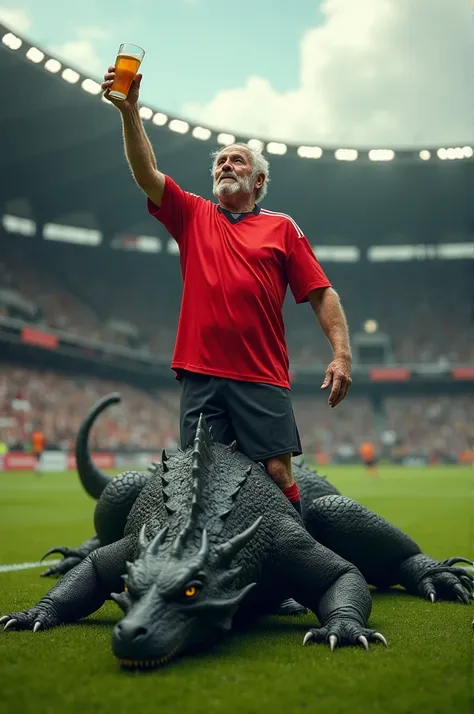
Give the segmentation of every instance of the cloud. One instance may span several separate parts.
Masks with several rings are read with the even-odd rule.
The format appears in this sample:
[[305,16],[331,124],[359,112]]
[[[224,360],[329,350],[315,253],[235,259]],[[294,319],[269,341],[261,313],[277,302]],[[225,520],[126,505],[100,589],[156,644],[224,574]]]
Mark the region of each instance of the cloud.
[[23,10],[4,7],[0,7],[0,22],[13,31],[20,33],[26,33],[32,24],[31,19],[27,13]]
[[52,46],[50,50],[52,54],[70,62],[75,68],[81,71],[89,72],[93,75],[102,75],[104,70],[104,63],[98,52],[97,43],[101,41],[109,38],[109,33],[104,29],[97,27],[85,27],[77,29],[75,38],[67,41],[59,45]]
[[324,19],[321,25],[308,30],[301,39],[299,86],[292,91],[278,92],[267,79],[259,76],[248,77],[245,86],[221,90],[207,103],[184,103],[182,113],[189,118],[219,129],[285,141],[358,146],[408,146],[454,144],[472,141],[473,89],[472,13],[470,0],[325,0],[321,7]]

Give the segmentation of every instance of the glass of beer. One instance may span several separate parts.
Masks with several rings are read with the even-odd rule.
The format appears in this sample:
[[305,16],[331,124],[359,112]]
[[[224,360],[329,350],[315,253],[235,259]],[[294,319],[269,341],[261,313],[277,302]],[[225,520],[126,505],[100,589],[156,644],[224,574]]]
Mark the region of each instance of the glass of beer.
[[115,99],[122,100],[126,99],[133,80],[136,75],[145,54],[143,49],[133,44],[125,43],[120,45],[115,64],[115,79],[110,91],[109,95]]

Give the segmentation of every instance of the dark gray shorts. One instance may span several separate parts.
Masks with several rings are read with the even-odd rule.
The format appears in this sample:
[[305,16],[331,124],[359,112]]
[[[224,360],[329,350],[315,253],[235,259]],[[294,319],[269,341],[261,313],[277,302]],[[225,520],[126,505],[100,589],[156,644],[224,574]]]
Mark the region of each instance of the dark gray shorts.
[[295,456],[302,454],[301,444],[292,406],[290,391],[282,387],[266,384],[240,381],[187,372],[183,372],[180,381],[181,386],[180,409],[180,436],[181,448],[185,449],[193,443],[199,417],[202,412],[217,441],[228,444],[236,440],[238,449],[254,461],[264,461],[277,456],[291,453]]

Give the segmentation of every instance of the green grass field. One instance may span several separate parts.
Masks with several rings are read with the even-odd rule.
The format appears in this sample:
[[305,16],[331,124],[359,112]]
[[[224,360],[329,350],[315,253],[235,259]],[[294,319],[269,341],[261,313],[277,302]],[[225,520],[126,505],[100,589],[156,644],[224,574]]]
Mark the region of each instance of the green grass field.
[[[230,637],[215,650],[199,657],[184,658],[151,673],[128,673],[120,671],[110,649],[111,629],[122,613],[115,604],[109,603],[83,623],[45,632],[0,632],[0,708],[3,713],[93,712],[109,714],[125,711],[188,714],[291,712],[409,714],[462,714],[470,710],[472,671],[472,608],[453,603],[427,603],[398,590],[388,594],[374,593],[371,626],[383,633],[389,641],[389,649],[373,644],[369,653],[357,648],[340,649],[331,654],[327,646],[302,646],[303,636],[315,617],[265,619],[257,630]],[[327,476],[345,495],[353,497],[405,530],[429,554],[440,559],[457,555],[472,557],[472,470],[467,468],[381,468],[379,480],[372,480],[362,469],[327,467]],[[75,474],[46,475],[0,474],[0,565],[38,560],[53,545],[75,546],[92,534],[93,501],[83,493]],[[40,578],[41,568],[0,573],[0,615],[30,607],[51,587],[54,581]]]

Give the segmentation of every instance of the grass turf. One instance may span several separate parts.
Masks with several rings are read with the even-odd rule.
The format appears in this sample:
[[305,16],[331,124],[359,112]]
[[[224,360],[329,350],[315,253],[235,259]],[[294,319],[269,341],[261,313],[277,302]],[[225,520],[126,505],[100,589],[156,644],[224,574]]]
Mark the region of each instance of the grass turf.
[[[110,602],[84,622],[41,633],[23,632],[0,632],[0,708],[5,714],[93,711],[109,714],[125,711],[213,714],[217,712],[311,712],[339,714],[350,712],[397,714],[409,713],[451,714],[468,712],[471,699],[472,653],[472,609],[456,603],[427,603],[398,590],[387,594],[375,593],[370,625],[388,637],[389,649],[373,644],[369,653],[357,648],[343,648],[331,654],[326,646],[301,647],[305,631],[316,620],[312,615],[299,618],[266,618],[256,630],[230,637],[215,650],[198,657],[183,658],[162,669],[145,674],[120,672],[110,649],[111,628],[121,615],[117,606]],[[372,480],[363,469],[327,467],[327,476],[345,495],[353,497],[407,531],[427,553],[440,559],[456,555],[472,557],[471,526],[472,470],[465,468],[381,468],[379,480]],[[35,561],[54,544],[74,546],[92,535],[93,501],[83,493],[75,474],[46,475],[0,474],[0,564]],[[40,578],[41,568],[0,574],[0,614],[31,607],[54,583]]]

